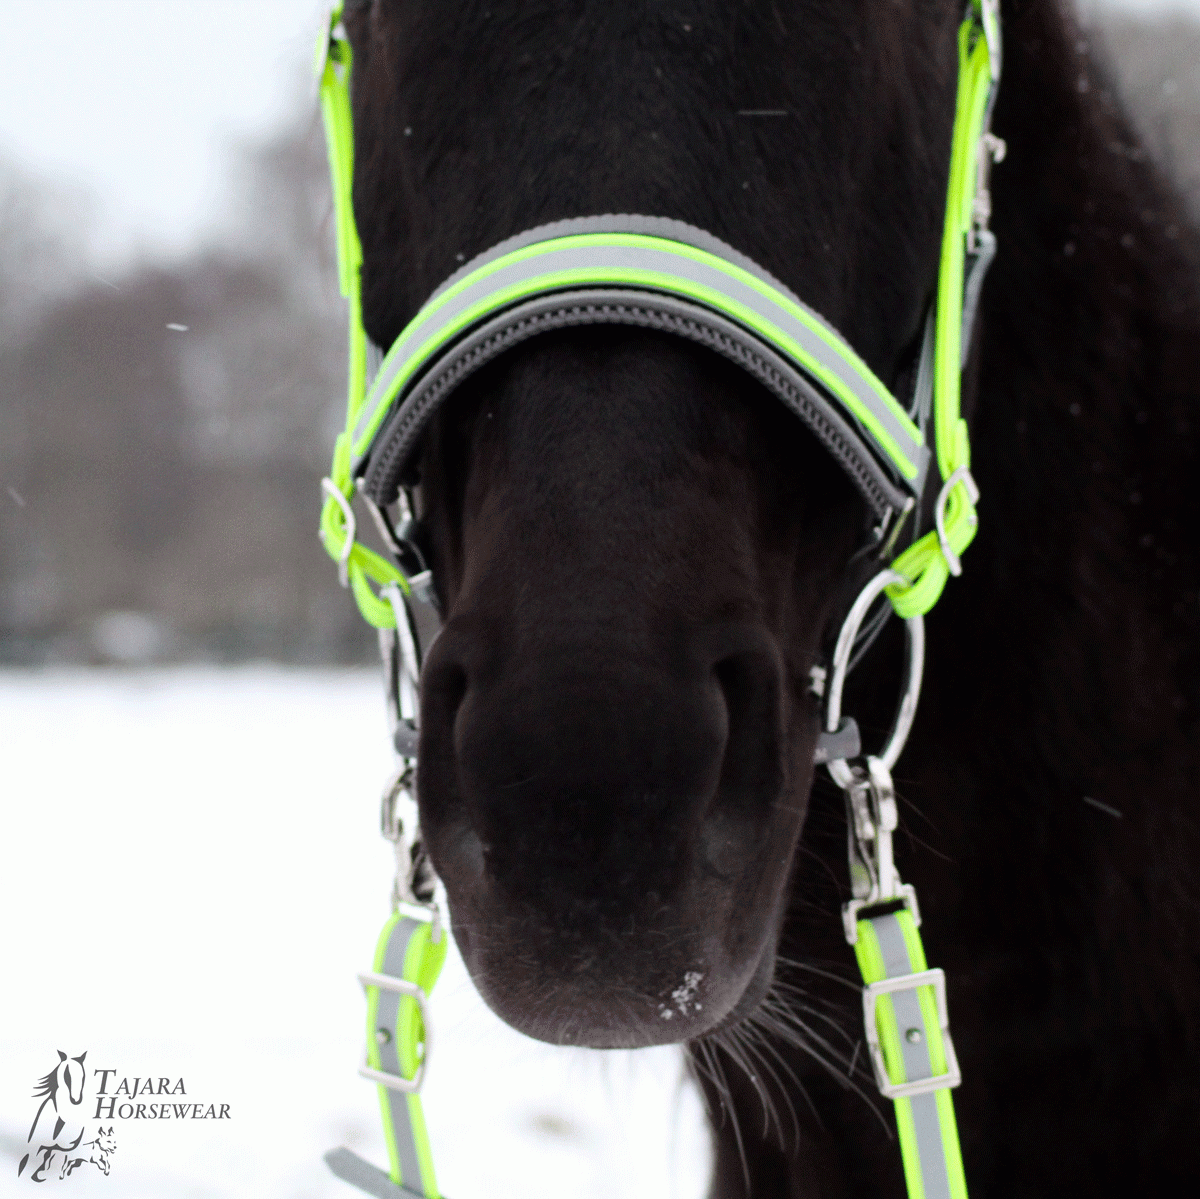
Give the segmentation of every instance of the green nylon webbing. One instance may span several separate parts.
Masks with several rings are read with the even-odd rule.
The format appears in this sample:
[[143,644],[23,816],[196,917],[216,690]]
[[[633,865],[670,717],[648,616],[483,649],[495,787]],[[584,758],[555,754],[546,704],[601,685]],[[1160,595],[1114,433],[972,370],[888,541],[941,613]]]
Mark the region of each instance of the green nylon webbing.
[[[981,9],[976,3],[958,33],[959,79],[936,307],[934,377],[934,439],[939,472],[943,480],[971,462],[967,428],[960,412],[963,283],[966,239],[971,228],[981,142],[991,89],[995,84]],[[353,138],[349,93],[351,52],[348,41],[334,33],[341,19],[341,4],[334,7],[318,61],[336,217],[340,283],[349,303],[349,369],[346,431],[336,441],[330,478],[349,504],[356,487],[351,474],[352,440],[366,401],[366,336],[362,326],[360,277],[361,251],[352,210]],[[897,614],[905,618],[930,611],[951,573],[936,531],[929,532],[902,553],[891,566],[911,583],[887,589]],[[370,588],[395,582],[407,590],[407,580],[392,563],[355,541],[346,562],[346,576],[364,618],[375,627],[394,627],[394,610]],[[977,518],[967,484],[961,480],[949,493],[945,516],[946,542],[960,555],[976,534]],[[321,538],[330,556],[340,561],[350,532],[343,506],[328,497],[321,513]]]
[[[951,164],[937,296],[934,371],[934,441],[940,475],[945,482],[955,470],[971,465],[968,431],[960,412],[964,259],[966,240],[971,229],[976,192],[978,156],[986,152],[981,144],[990,93],[995,84],[981,14],[975,9],[961,25],[958,33],[959,81],[952,139]],[[929,612],[940,595],[950,573],[936,530],[917,540],[892,563],[892,569],[913,582],[907,587],[891,587],[886,592],[897,614],[905,618]],[[950,491],[945,518],[946,537],[954,553],[961,554],[976,535],[977,516],[964,481]]]
[[[378,1089],[392,1182],[428,1199],[440,1199],[419,1092],[403,1092],[380,1084]],[[426,1034],[417,1001],[407,995],[398,997],[375,986],[367,986],[367,1065],[412,1081],[422,1061]],[[397,911],[385,924],[378,941],[373,970],[418,985],[427,997],[436,983],[448,950],[448,936],[444,929],[436,943],[432,939],[432,925]]]
[[[362,257],[352,206],[353,157],[353,128],[348,84],[353,55],[348,41],[334,32],[342,18],[341,3],[333,6],[328,27],[323,29],[318,43],[316,65],[320,73],[320,91],[335,214],[340,289],[348,301],[348,391],[346,429],[336,440],[329,478],[348,503],[354,502],[355,482],[351,474],[351,436],[366,395],[366,334],[362,323],[360,274]],[[347,579],[364,620],[378,628],[395,628],[395,615],[390,604],[372,591],[370,582],[382,587],[396,583],[407,593],[409,583],[396,565],[354,540],[346,564]],[[329,497],[322,508],[319,526],[320,538],[333,560],[341,560],[350,531],[341,505]]]

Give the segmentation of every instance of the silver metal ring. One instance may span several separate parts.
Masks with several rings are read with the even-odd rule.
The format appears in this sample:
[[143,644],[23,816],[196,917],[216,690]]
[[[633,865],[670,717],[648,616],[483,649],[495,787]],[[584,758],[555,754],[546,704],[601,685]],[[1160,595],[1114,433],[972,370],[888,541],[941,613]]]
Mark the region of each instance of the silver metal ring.
[[[827,690],[825,726],[827,732],[835,732],[841,720],[842,694],[855,639],[870,607],[887,586],[897,585],[909,586],[911,581],[894,570],[885,569],[868,581],[851,607],[840,630],[834,650]],[[914,719],[922,681],[924,654],[924,617],[917,615],[905,619],[907,639],[905,685],[889,737],[882,751],[876,756],[889,771],[894,766],[904,747]],[[831,777],[844,789],[852,780],[851,770],[845,758],[827,762]]]

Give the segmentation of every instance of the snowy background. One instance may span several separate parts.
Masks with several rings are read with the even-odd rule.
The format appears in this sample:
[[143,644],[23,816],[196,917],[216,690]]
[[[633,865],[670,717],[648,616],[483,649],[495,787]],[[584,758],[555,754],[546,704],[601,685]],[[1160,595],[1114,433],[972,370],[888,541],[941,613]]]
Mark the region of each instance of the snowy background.
[[[0,881],[5,971],[0,1032],[0,1195],[30,1193],[30,1183],[15,1173],[35,1111],[32,1084],[57,1063],[57,1049],[124,1076],[181,1078],[194,1101],[231,1104],[228,1123],[118,1121],[111,1176],[90,1166],[60,1183],[72,1195],[127,1199],[349,1199],[355,1192],[327,1172],[320,1155],[340,1143],[386,1166],[375,1088],[354,1073],[363,1050],[365,1007],[355,974],[368,967],[388,907],[393,855],[377,833],[379,789],[389,767],[379,680],[374,670],[299,671],[259,665],[240,668],[0,673],[0,735],[4,740],[4,860]],[[684,1079],[675,1047],[628,1053],[552,1048],[512,1032],[485,1008],[453,949],[432,1000],[434,1047],[423,1099],[440,1185],[452,1199],[698,1199],[704,1192],[710,1152],[697,1092]]]
[[[374,1089],[356,1077],[365,1009],[354,974],[369,963],[391,880],[390,850],[377,836],[377,794],[390,765],[372,643],[314,538],[317,489],[341,406],[343,314],[337,291],[321,130],[307,70],[323,5],[295,0],[0,0],[0,23],[10,50],[0,82],[0,849],[0,1195],[30,1193],[15,1173],[35,1109],[30,1090],[63,1051],[128,1076],[181,1076],[195,1100],[231,1104],[229,1123],[119,1124],[112,1176],[84,1170],[63,1184],[82,1196],[291,1199],[355,1194],[326,1173],[320,1154],[338,1143],[385,1162]],[[453,955],[433,1000],[436,1042],[425,1103],[441,1184],[452,1198],[693,1199],[704,1192],[710,1152],[697,1095],[674,1048],[625,1054],[552,1049],[514,1034],[485,1009]],[[1084,33],[1092,52],[1107,60],[1148,147],[1200,208],[1200,0],[1091,7]]]

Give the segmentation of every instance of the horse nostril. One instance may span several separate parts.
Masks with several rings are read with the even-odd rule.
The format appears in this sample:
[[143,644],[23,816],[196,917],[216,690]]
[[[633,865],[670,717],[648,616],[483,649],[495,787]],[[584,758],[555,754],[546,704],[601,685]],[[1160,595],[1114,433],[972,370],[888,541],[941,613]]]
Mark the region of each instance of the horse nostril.
[[781,745],[781,669],[776,657],[763,647],[730,655],[717,662],[712,668],[725,700],[728,728],[720,785],[720,797],[737,805],[761,806],[775,801],[782,782]]
[[456,661],[443,659],[429,661],[422,673],[421,690],[422,711],[421,716],[422,729],[433,726],[451,729],[467,692],[468,680],[466,670]]

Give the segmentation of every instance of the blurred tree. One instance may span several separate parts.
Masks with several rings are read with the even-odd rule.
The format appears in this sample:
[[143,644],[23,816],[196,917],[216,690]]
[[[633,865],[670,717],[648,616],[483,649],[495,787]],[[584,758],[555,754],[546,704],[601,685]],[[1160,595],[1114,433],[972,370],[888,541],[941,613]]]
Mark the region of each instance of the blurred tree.
[[[341,402],[345,318],[323,227],[329,203],[320,130],[311,126],[238,156],[241,201],[233,252],[206,253],[173,269],[137,268],[113,282],[74,277],[71,294],[44,293],[35,321],[6,321],[0,449],[0,516],[0,660],[266,656],[297,661],[360,660],[374,649],[314,536],[319,489]],[[11,201],[20,219],[5,226],[0,283],[0,315],[29,305],[35,280],[71,251],[36,219],[30,192]],[[142,629],[123,649],[114,629]]]

